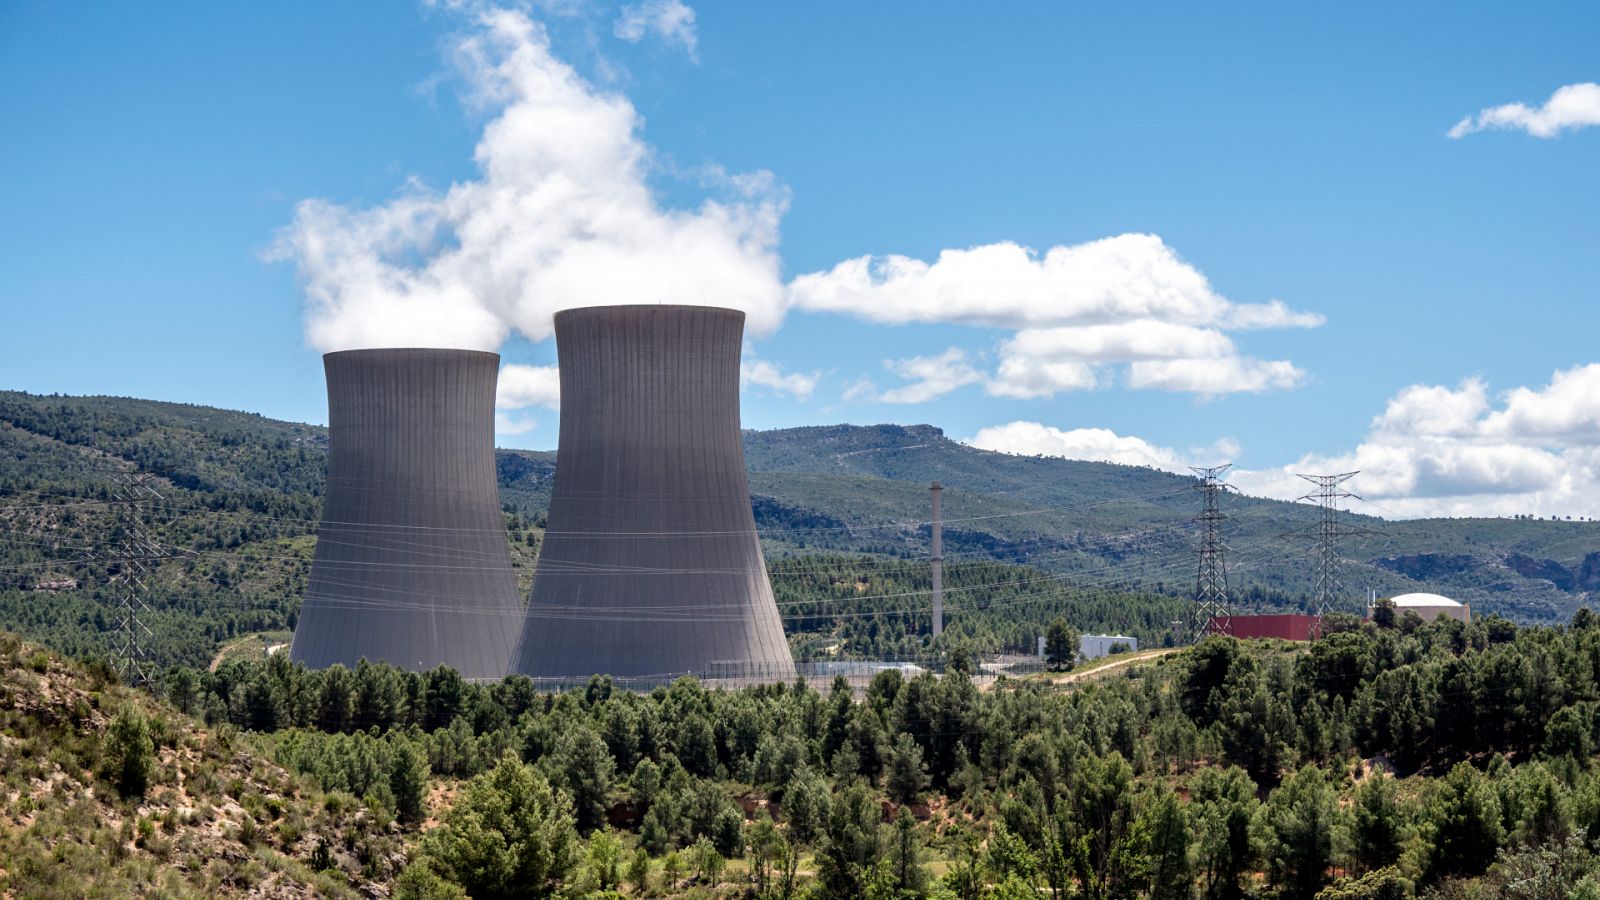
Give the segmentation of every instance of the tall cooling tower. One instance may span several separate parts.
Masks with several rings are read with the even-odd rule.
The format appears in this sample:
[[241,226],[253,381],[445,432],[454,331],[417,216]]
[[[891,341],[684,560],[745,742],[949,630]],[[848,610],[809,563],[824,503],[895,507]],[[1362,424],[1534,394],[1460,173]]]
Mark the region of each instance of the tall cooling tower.
[[564,311],[555,316],[561,395],[559,453],[548,523],[513,669],[545,683],[575,683],[597,673],[652,682],[690,673],[704,678],[762,681],[793,679],[795,672],[764,565],[749,499],[739,420],[739,369],[744,314],[736,310],[667,305],[594,307]]
[[335,352],[324,355],[329,397],[329,455],[325,509],[307,592],[290,652],[292,659],[317,669],[337,663],[353,666],[363,657],[419,672],[443,664],[472,679],[499,679],[507,673],[521,611],[497,490],[493,437],[494,404],[499,358],[495,353],[436,349],[383,349]]

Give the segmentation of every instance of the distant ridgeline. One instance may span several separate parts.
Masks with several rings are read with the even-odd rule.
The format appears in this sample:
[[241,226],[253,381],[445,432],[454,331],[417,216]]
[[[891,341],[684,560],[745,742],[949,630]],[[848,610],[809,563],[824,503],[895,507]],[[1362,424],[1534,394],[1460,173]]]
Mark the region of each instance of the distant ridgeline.
[[[1026,650],[1052,617],[1063,614],[1079,629],[1115,631],[1158,644],[1185,610],[1194,577],[1192,517],[1199,505],[1188,478],[1148,468],[990,453],[952,441],[933,426],[827,426],[744,433],[753,505],[785,625],[797,654],[913,658],[928,652],[928,482],[944,483],[947,637],[982,651]],[[162,497],[143,511],[164,550],[149,598],[147,650],[157,664],[205,665],[230,637],[293,628],[320,518],[326,451],[325,429],[215,408],[120,398],[0,394],[0,625],[80,656],[108,649],[121,615],[115,551],[120,539],[110,481],[116,472],[150,472]],[[1386,595],[1426,589],[1472,603],[1475,612],[1527,622],[1561,622],[1600,590],[1600,523],[1492,519],[1391,521],[1361,520],[1382,533],[1348,544],[1349,612],[1358,612],[1368,589]],[[1230,495],[1224,505],[1233,594],[1240,608],[1302,607],[1314,581],[1307,545],[1280,536],[1312,521],[1313,509],[1293,504]],[[555,461],[551,452],[499,451],[497,472],[521,586],[526,593],[548,505]]]

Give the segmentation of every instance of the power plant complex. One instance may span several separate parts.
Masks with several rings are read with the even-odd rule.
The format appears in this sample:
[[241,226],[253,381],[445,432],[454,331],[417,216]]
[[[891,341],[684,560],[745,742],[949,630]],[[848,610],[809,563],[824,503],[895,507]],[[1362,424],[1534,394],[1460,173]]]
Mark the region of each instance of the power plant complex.
[[[571,309],[554,314],[561,403],[558,464],[532,589],[525,605],[519,594],[498,493],[493,418],[500,359],[496,353],[439,349],[352,350],[326,354],[330,444],[323,520],[289,658],[314,668],[381,661],[415,672],[446,665],[470,680],[494,680],[519,673],[548,688],[583,685],[596,675],[612,676],[625,687],[648,688],[688,675],[723,686],[792,680],[797,674],[770,583],[750,501],[740,422],[740,364],[745,316],[738,310],[684,305],[626,305]],[[1195,470],[1204,505],[1193,633],[1313,640],[1338,593],[1337,537],[1362,533],[1335,518],[1341,483],[1355,473],[1306,477],[1319,486],[1317,611],[1303,616],[1237,616],[1229,606],[1219,500],[1221,467]],[[941,482],[931,484],[931,636],[942,631]],[[1467,608],[1442,597],[1407,595],[1394,603],[1423,615],[1468,619]],[[1112,635],[1105,642],[1134,645],[1133,637]]]
[[792,679],[796,675],[763,560],[749,499],[739,420],[739,370],[744,314],[730,309],[667,305],[594,307],[560,312],[555,318],[562,401],[558,464],[545,538],[526,610],[519,601],[498,497],[493,446],[493,412],[499,355],[472,351],[408,349],[346,351],[327,354],[330,447],[325,509],[308,589],[290,653],[312,668],[379,660],[414,671],[447,665],[471,679],[496,679],[515,671],[548,685],[579,683],[598,673],[655,683],[681,675],[744,682]]

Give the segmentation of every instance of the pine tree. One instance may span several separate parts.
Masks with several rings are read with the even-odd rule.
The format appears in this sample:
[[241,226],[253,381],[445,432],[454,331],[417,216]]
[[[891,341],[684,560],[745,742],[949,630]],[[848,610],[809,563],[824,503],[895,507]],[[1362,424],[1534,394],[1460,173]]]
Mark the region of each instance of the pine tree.
[[925,889],[928,879],[927,872],[922,862],[922,846],[917,834],[915,819],[903,807],[897,816],[887,840],[885,857],[894,887],[900,896],[920,896]]
[[927,769],[923,762],[921,749],[909,734],[901,734],[896,737],[890,752],[885,789],[891,799],[900,804],[914,802],[928,783]]
[[131,704],[120,708],[109,724],[104,741],[102,763],[104,773],[123,797],[132,798],[143,797],[148,787],[153,769],[155,749],[150,734],[149,724],[142,712]]
[[1049,669],[1056,672],[1070,671],[1075,665],[1078,657],[1080,639],[1078,633],[1069,626],[1064,618],[1057,617],[1048,627],[1046,637],[1046,662]]
[[1393,864],[1399,859],[1401,840],[1401,818],[1393,779],[1375,771],[1362,781],[1356,790],[1353,803],[1351,837],[1351,858],[1357,868],[1364,871],[1373,871]]
[[1335,790],[1322,770],[1314,766],[1306,766],[1287,779],[1269,798],[1261,813],[1270,879],[1280,887],[1282,897],[1309,900],[1328,882],[1328,872],[1332,865],[1334,834],[1339,825]]

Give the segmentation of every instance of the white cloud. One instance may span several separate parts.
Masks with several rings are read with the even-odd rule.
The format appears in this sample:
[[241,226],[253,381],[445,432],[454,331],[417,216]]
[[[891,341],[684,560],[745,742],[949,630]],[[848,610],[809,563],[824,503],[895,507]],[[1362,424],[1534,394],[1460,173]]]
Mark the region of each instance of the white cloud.
[[1195,393],[1210,396],[1239,392],[1253,393],[1292,388],[1304,380],[1305,373],[1287,361],[1275,361],[1230,356],[1210,358],[1185,358],[1134,361],[1129,367],[1128,385],[1137,389],[1154,389]]
[[625,6],[614,24],[614,35],[630,43],[637,43],[653,33],[669,45],[682,46],[691,58],[697,60],[697,37],[694,10],[678,0],[646,0]]
[[800,401],[808,400],[814,392],[821,379],[821,372],[799,373],[783,373],[779,367],[770,361],[754,358],[747,347],[740,369],[742,386],[755,385],[770,388],[781,393],[785,393]]
[[1483,424],[1484,433],[1496,436],[1517,435],[1540,438],[1559,445],[1600,445],[1600,364],[1590,364],[1555,373],[1549,386],[1541,390],[1520,387],[1507,392],[1505,409],[1488,416]]
[[560,391],[559,369],[554,366],[532,366],[516,364],[506,364],[500,370],[497,393],[497,408],[510,409],[537,406],[553,409],[559,409]]
[[1478,421],[1488,408],[1487,388],[1481,380],[1475,378],[1464,381],[1456,390],[1440,386],[1413,385],[1404,389],[1390,400],[1384,412],[1373,420],[1372,427],[1378,432],[1415,436],[1464,436],[1472,433],[1478,428]]
[[1052,396],[1057,392],[1095,388],[1100,382],[1096,368],[1088,363],[1075,360],[1059,360],[1046,357],[1019,355],[1007,352],[1003,346],[1000,364],[994,376],[986,381],[985,389],[990,395],[1026,399]]
[[1062,430],[1035,422],[1016,421],[1002,425],[987,427],[963,442],[980,449],[1022,455],[1041,455],[1080,460],[1101,461],[1132,465],[1151,466],[1170,471],[1186,471],[1186,464],[1173,449],[1157,446],[1138,437],[1119,435],[1109,429],[1089,428]]
[[1120,435],[1108,429],[1099,428],[1059,429],[1036,422],[1015,421],[1003,425],[987,427],[962,442],[980,449],[1020,455],[1037,455],[1145,466],[1186,474],[1192,465],[1213,465],[1232,458],[1239,452],[1239,446],[1229,439],[1222,439],[1208,447],[1192,448],[1184,454],[1135,436]]
[[871,379],[863,377],[853,382],[842,394],[841,399],[845,402],[869,401],[877,397],[877,387]]
[[[553,54],[546,30],[522,11],[464,2],[446,5],[471,21],[449,48],[467,99],[487,120],[474,151],[474,176],[442,188],[411,181],[389,201],[364,208],[316,198],[302,201],[268,254],[294,263],[304,284],[307,341],[320,350],[407,345],[495,349],[515,333],[537,342],[551,337],[553,313],[576,306],[668,302],[740,308],[753,335],[771,334],[791,307],[886,323],[953,323],[1012,331],[994,347],[992,370],[981,370],[967,355],[888,361],[889,371],[909,382],[880,392],[869,382],[856,383],[845,396],[895,403],[921,402],[973,383],[996,397],[1042,397],[1119,382],[1113,367],[1127,367],[1126,385],[1212,394],[1293,387],[1302,375],[1290,362],[1254,359],[1241,353],[1227,333],[1243,329],[1315,327],[1321,316],[1291,310],[1280,301],[1238,304],[1215,292],[1204,275],[1153,234],[1125,234],[1039,252],[1008,242],[944,251],[931,263],[904,256],[858,257],[784,283],[777,244],[789,193],[770,172],[729,174],[713,163],[666,172],[640,134],[641,118],[626,97],[597,88]],[[694,11],[675,0],[645,0],[625,8],[615,30],[627,41],[654,34],[694,50]],[[784,373],[752,359],[743,380],[805,398],[816,389],[817,375]],[[697,206],[669,208],[649,186],[651,176],[686,177],[708,194]],[[555,389],[518,385],[512,369],[503,396],[553,406]]]
[[879,402],[899,404],[918,403],[942,396],[963,386],[981,381],[984,377],[969,361],[965,352],[958,348],[950,348],[938,356],[920,357],[886,361],[885,365],[893,374],[911,383],[877,394],[876,398]]
[[1360,471],[1349,487],[1377,505],[1363,511],[1399,516],[1594,515],[1600,512],[1600,364],[1558,371],[1544,388],[1521,387],[1502,393],[1500,408],[1493,408],[1485,383],[1469,378],[1456,387],[1415,385],[1398,392],[1376,418],[1364,440],[1348,453],[1330,455],[1308,454],[1289,466],[1236,473],[1232,482],[1249,492],[1289,499],[1305,494],[1306,485],[1294,473]]
[[1317,313],[1291,310],[1280,300],[1274,299],[1264,304],[1233,304],[1220,322],[1222,327],[1232,330],[1270,329],[1277,328],[1309,328],[1318,327],[1325,323],[1325,317]]
[[494,349],[514,331],[536,341],[549,337],[553,312],[575,306],[663,301],[731,306],[746,310],[751,331],[768,333],[780,323],[786,302],[776,247],[787,196],[771,177],[723,177],[719,193],[691,209],[666,209],[646,184],[652,152],[638,135],[639,117],[627,98],[599,91],[553,55],[545,29],[518,10],[490,9],[474,14],[474,29],[455,42],[452,55],[475,103],[491,115],[475,151],[476,177],[437,191],[415,184],[387,203],[356,209],[316,198],[298,204],[293,224],[279,234],[271,255],[295,262],[306,288],[308,340],[320,350],[406,345]]
[[1040,357],[1091,362],[1144,360],[1199,357],[1225,357],[1234,355],[1234,346],[1226,336],[1216,330],[1153,320],[1136,320],[1123,323],[1069,327],[1025,329],[1002,345],[1002,354],[1020,357]]
[[1099,324],[1151,318],[1190,324],[1216,323],[1229,310],[1229,301],[1213,292],[1204,275],[1183,261],[1154,234],[1126,234],[1077,245],[1053,247],[1042,255],[1012,242],[941,251],[934,264],[900,255],[858,257],[840,263],[831,270],[797,277],[791,285],[794,305],[804,310],[839,312],[883,323],[950,322],[1009,328],[1077,324]]
[[1547,139],[1557,137],[1561,132],[1600,124],[1600,84],[1590,82],[1572,84],[1558,88],[1542,106],[1534,108],[1520,102],[1487,108],[1463,119],[1450,129],[1448,136],[1455,139],[1477,132],[1493,129],[1520,129],[1533,136]]
[[[1111,364],[1131,363],[1129,385],[1214,394],[1293,387],[1304,374],[1287,361],[1263,361],[1240,355],[1226,330],[1319,326],[1321,315],[1294,311],[1276,299],[1264,304],[1237,304],[1213,291],[1206,277],[1153,234],[1126,234],[1077,245],[1054,247],[1041,254],[1011,242],[941,252],[933,263],[898,255],[850,258],[830,270],[796,277],[790,286],[791,303],[798,309],[840,313],[883,323],[946,322],[1017,330],[1000,345],[997,371],[982,378],[991,395],[1028,398],[1093,387],[1105,382],[1098,369]],[[933,392],[913,390],[912,395],[939,396]]]
[[533,430],[537,427],[537,420],[527,416],[514,416],[498,411],[495,416],[495,432],[497,436],[511,436],[523,434]]

